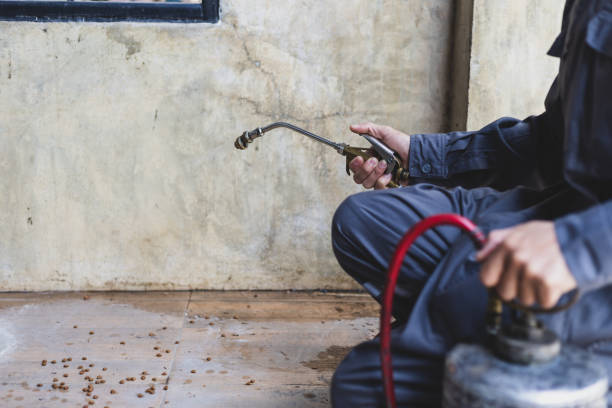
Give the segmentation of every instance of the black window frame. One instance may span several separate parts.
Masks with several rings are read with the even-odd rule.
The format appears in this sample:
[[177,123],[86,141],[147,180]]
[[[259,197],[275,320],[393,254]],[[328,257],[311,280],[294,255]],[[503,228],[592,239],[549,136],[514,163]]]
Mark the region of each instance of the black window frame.
[[62,1],[0,0],[0,20],[9,21],[56,22],[79,21],[104,22],[126,21],[149,22],[210,23],[215,23],[219,21],[219,0],[202,0],[202,4],[172,2],[162,3],[138,3],[134,2],[122,3],[107,1],[94,1],[90,2],[76,1]]

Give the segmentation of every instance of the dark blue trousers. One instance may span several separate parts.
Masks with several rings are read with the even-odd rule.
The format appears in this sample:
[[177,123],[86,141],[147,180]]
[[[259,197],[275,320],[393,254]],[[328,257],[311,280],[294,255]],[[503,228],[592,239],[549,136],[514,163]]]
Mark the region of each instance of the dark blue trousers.
[[[478,278],[479,266],[474,259],[475,249],[470,239],[454,227],[440,227],[426,233],[417,240],[404,261],[396,291],[393,313],[399,324],[392,331],[393,365],[398,406],[413,407],[435,407],[440,406],[444,356],[457,342],[481,342],[484,337],[484,316],[488,294]],[[428,184],[419,184],[403,188],[364,192],[348,197],[338,209],[334,217],[332,229],[333,248],[340,265],[376,299],[381,300],[389,261],[398,242],[411,226],[426,217],[441,213],[458,213],[471,219],[485,231],[514,225],[531,220],[552,220],[583,205],[577,195],[564,184],[544,191],[538,191],[521,188],[500,192],[487,188],[466,189],[460,188],[448,189]],[[378,337],[355,347],[338,367],[330,387],[333,407],[384,407],[382,391]],[[603,289],[587,295],[570,311],[551,316],[543,316],[543,320],[566,341],[586,347],[601,341],[602,336],[612,338],[612,291]],[[612,356],[612,341],[602,355]]]

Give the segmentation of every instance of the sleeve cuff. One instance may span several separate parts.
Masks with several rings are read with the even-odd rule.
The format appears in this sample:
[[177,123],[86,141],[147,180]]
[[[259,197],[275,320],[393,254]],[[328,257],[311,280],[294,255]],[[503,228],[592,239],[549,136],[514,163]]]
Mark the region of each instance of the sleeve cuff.
[[423,179],[432,178],[446,178],[448,174],[448,170],[445,161],[448,134],[416,134],[410,136],[410,147],[408,161],[408,165],[410,177]]

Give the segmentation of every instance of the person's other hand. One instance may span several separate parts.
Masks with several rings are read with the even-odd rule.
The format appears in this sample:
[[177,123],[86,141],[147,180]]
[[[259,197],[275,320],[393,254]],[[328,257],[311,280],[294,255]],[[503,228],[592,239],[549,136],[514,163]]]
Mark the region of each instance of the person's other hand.
[[[386,167],[386,161],[379,161],[375,158],[371,158],[366,161],[361,157],[356,157],[349,163],[349,167],[353,174],[353,179],[357,184],[361,184],[366,188],[384,189],[391,180],[391,174],[384,174]],[[402,160],[405,168],[407,164],[410,144],[410,136],[403,133],[391,127],[369,123],[349,126],[352,132],[359,134],[368,134],[380,140],[391,149],[398,153]]]
[[501,298],[507,301],[517,298],[522,304],[529,306],[536,301],[544,308],[553,308],[563,294],[577,287],[576,281],[566,265],[557,240],[553,221],[531,221],[514,227],[490,231],[486,245],[477,254],[477,260],[482,263],[480,278],[484,285],[488,287],[495,287]]

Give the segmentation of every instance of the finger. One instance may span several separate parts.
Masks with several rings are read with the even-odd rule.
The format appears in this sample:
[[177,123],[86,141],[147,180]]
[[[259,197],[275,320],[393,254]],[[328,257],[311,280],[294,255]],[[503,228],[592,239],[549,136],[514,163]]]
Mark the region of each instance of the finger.
[[377,180],[375,185],[374,188],[378,190],[385,189],[387,188],[387,186],[391,180],[392,176],[390,173],[385,175],[384,175]]
[[362,184],[363,182],[373,170],[374,170],[378,163],[378,160],[375,158],[370,158],[359,168],[354,171],[353,180],[358,184]]
[[386,161],[382,160],[378,162],[378,163],[374,170],[370,173],[362,183],[363,187],[367,188],[371,188],[375,185],[377,180],[383,175],[387,167]]
[[555,306],[560,296],[560,292],[558,295],[555,291],[553,291],[551,287],[542,281],[538,281],[536,288],[536,292],[537,300],[540,306],[546,309],[551,308]]
[[545,241],[539,241],[530,246],[529,261],[529,265],[524,269],[519,286],[519,299],[521,303],[528,306],[532,305],[537,301],[541,306],[539,290],[543,295],[544,293],[539,287],[540,285],[547,286],[551,286],[546,280],[545,275],[542,275],[542,271],[554,270],[554,260],[556,257],[551,258],[546,254],[550,244]]
[[504,229],[495,230],[491,231],[488,235],[487,240],[483,248],[478,251],[476,255],[476,261],[481,262],[488,257],[506,237],[511,231],[511,228]]
[[507,254],[505,257],[500,277],[496,287],[497,292],[502,299],[506,301],[509,301],[517,297],[518,293],[519,278],[521,273],[522,266],[512,260],[512,257]]
[[364,159],[360,156],[356,156],[354,159],[349,162],[349,169],[354,172],[361,168],[361,167],[364,163]]
[[552,259],[548,259],[546,263],[546,267],[551,271],[561,271],[557,275],[556,283],[555,285],[561,293],[565,293],[576,288],[577,287],[577,283],[574,277],[567,266],[565,259],[560,253],[560,249],[556,252],[557,256]]
[[536,299],[536,288],[537,284],[530,276],[527,270],[523,270],[520,277],[518,298],[523,305],[529,306],[533,305]]
[[501,276],[506,256],[507,256],[505,248],[501,245],[498,245],[493,251],[485,260],[480,271],[480,278],[483,284],[488,287],[492,287],[497,285]]

